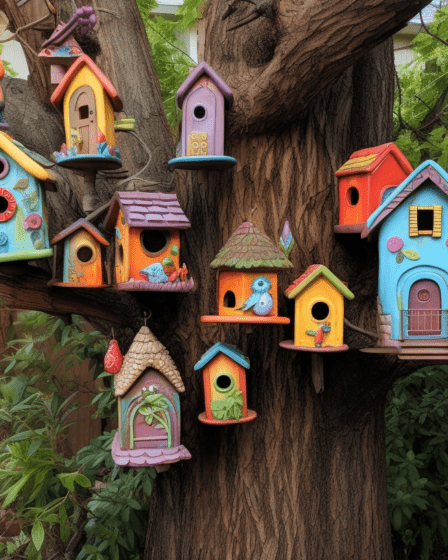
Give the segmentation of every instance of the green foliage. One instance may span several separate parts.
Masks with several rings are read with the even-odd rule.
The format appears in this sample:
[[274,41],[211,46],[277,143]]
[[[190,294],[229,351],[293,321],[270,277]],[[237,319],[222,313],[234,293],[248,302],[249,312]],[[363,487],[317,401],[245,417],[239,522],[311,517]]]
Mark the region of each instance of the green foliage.
[[174,131],[179,123],[182,115],[176,106],[176,94],[177,90],[188,75],[190,67],[195,66],[195,62],[184,52],[185,47],[182,41],[178,38],[180,33],[189,29],[195,25],[200,14],[200,5],[203,0],[185,0],[178,10],[174,19],[170,19],[150,13],[157,6],[157,2],[153,0],[136,0],[144,23],[151,49],[152,60],[159,80],[164,108],[169,124]]
[[[448,118],[447,110],[448,78],[448,47],[433,36],[421,31],[413,41],[413,50],[415,57],[411,62],[398,69],[399,82],[395,92],[394,117],[394,135],[395,141],[405,154],[414,167],[429,158],[434,160],[446,169],[448,165],[448,138],[447,134]],[[429,30],[444,41],[448,41],[448,6],[446,5],[436,11],[434,22],[428,25]]]
[[423,369],[396,384],[386,409],[386,453],[388,484],[388,508],[393,529],[402,541],[407,557],[413,550],[414,557],[420,560],[428,560],[436,540],[443,541],[444,546],[448,548],[448,455],[446,451],[448,436],[448,368],[431,366]]
[[112,378],[102,368],[101,361],[107,348],[107,341],[99,332],[84,332],[82,319],[74,315],[69,326],[61,320],[36,312],[21,313],[10,330],[8,346],[12,353],[2,360],[7,366],[0,380],[0,433],[4,439],[0,443],[0,506],[12,510],[20,521],[21,534],[9,543],[0,543],[0,557],[18,554],[31,560],[42,560],[56,547],[63,550],[77,532],[82,531],[84,545],[77,558],[81,560],[109,560],[140,559],[139,551],[143,549],[147,520],[148,502],[156,474],[154,469],[142,469],[125,472],[114,465],[110,452],[114,433],[106,433],[92,441],[74,457],[68,460],[59,454],[58,449],[71,412],[76,408],[76,391],[65,401],[61,396],[62,389],[76,389],[70,369],[77,362],[90,358],[93,374],[98,381],[100,393],[93,399],[100,408],[96,414],[100,416],[116,411],[116,402],[113,396],[113,379],[109,387],[99,384]]
[[211,402],[211,410],[214,418],[218,420],[229,420],[234,419],[238,421],[242,415],[243,399],[241,391],[240,392],[236,387],[228,396],[221,400],[216,400]]
[[[2,58],[2,62],[4,66],[5,70],[5,71],[8,75],[12,77],[15,77],[19,74],[15,71],[14,71],[11,65],[11,63],[3,59]],[[0,43],[0,57],[2,53],[5,45]]]

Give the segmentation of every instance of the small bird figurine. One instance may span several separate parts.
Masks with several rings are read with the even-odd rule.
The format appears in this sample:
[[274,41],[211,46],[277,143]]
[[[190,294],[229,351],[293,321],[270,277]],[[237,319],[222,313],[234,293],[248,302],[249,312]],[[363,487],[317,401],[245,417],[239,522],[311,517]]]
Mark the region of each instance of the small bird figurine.
[[315,338],[315,346],[316,348],[320,348],[322,347],[323,339],[325,334],[330,332],[331,330],[331,326],[327,323],[321,323],[316,331],[312,330],[307,330],[306,333],[310,336],[314,336]]
[[269,314],[273,307],[273,298],[268,292],[271,286],[271,281],[265,277],[261,276],[254,280],[251,286],[252,294],[239,309],[245,311],[252,309],[256,315],[263,316]]

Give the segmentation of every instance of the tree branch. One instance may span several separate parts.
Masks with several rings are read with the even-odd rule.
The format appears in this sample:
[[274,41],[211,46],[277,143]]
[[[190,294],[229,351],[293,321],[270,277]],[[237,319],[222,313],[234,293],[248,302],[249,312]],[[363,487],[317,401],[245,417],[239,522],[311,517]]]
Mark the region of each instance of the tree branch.
[[205,34],[219,37],[223,47],[217,50],[207,47],[204,58],[222,75],[234,92],[236,100],[230,122],[231,132],[238,132],[249,129],[254,132],[261,132],[301,118],[322,90],[361,57],[403,27],[407,21],[428,4],[429,0],[323,0],[319,2],[298,2],[294,0],[285,0],[273,4],[274,20],[263,18],[228,34],[226,30],[254,10],[252,6],[237,10],[223,22],[222,17],[227,7],[218,0],[210,0],[207,10]]

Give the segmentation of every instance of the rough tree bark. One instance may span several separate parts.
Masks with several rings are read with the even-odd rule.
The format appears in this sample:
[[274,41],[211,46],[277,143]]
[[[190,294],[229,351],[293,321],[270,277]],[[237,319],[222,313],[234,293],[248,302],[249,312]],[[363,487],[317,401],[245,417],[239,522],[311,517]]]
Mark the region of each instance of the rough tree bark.
[[[137,119],[137,132],[153,153],[147,177],[165,187],[174,179],[175,188],[193,228],[184,235],[183,256],[200,288],[189,295],[119,294],[104,291],[102,305],[89,307],[90,298],[78,290],[76,299],[43,290],[36,307],[68,313],[83,305],[83,312],[105,330],[114,319],[123,326],[118,335],[125,341],[141,324],[137,317],[147,308],[152,310],[151,328],[170,351],[184,377],[187,392],[183,400],[183,443],[192,451],[193,460],[175,465],[157,479],[149,520],[144,560],[222,559],[235,560],[391,560],[392,554],[386,504],[384,448],[384,402],[393,382],[416,366],[400,365],[382,356],[366,356],[355,350],[370,343],[362,335],[345,332],[351,352],[324,357],[325,391],[317,396],[312,386],[310,356],[279,349],[278,342],[290,337],[291,327],[200,324],[200,315],[215,311],[215,274],[208,265],[235,228],[249,217],[273,239],[278,239],[284,219],[289,219],[297,244],[290,257],[296,269],[281,275],[281,290],[311,263],[323,263],[348,283],[357,298],[346,307],[350,322],[375,331],[377,280],[377,249],[353,236],[337,239],[332,232],[337,219],[337,193],[334,172],[354,150],[390,140],[393,87],[393,56],[391,42],[386,40],[430,0],[287,0],[267,2],[269,15],[229,33],[225,29],[250,13],[254,6],[235,2],[236,12],[223,22],[226,4],[219,0],[209,0],[203,28],[206,59],[234,89],[235,107],[229,116],[226,153],[238,159],[235,170],[209,174],[208,185],[198,185],[193,172],[168,173],[166,163],[174,149],[167,128],[140,18],[133,1],[96,0],[102,22],[97,35],[103,52],[96,61],[116,85],[124,101],[126,116]],[[252,359],[248,382],[249,405],[260,415],[254,424],[219,428],[198,424],[197,415],[204,409],[201,376],[193,373],[193,365],[210,345],[219,340],[235,344]],[[20,107],[33,96],[28,85],[11,79],[6,87],[7,117],[13,136],[47,156],[62,143],[62,121],[44,102],[38,66],[30,78],[30,88],[37,87],[41,104],[35,102],[31,112]],[[53,233],[79,217],[79,179],[61,171],[67,184],[49,200]],[[15,298],[18,308],[33,300],[32,279],[43,275],[15,265],[13,273],[26,276],[19,292],[0,270],[0,289],[4,298]],[[135,138],[119,137],[127,170],[134,174],[145,162]],[[115,181],[103,181],[97,190],[103,203],[117,187]],[[19,21],[14,0],[1,0],[16,25]],[[293,316],[293,304],[282,298],[280,312]],[[118,306],[129,308],[128,314],[114,312]],[[13,118],[11,107],[16,105],[20,118]],[[100,315],[101,306],[115,317]]]

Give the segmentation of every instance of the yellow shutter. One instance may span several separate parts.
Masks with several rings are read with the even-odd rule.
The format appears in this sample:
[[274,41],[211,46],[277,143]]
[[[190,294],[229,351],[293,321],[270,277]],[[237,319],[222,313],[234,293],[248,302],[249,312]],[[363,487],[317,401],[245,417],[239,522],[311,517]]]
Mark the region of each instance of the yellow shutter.
[[441,237],[442,231],[442,206],[440,205],[436,205],[438,206],[434,206],[434,221],[432,237]]
[[418,236],[418,229],[417,214],[418,206],[410,206],[409,211],[409,233],[410,237]]

